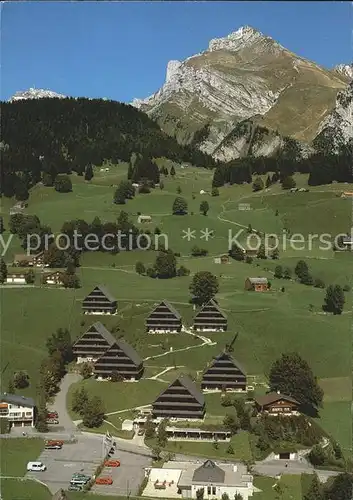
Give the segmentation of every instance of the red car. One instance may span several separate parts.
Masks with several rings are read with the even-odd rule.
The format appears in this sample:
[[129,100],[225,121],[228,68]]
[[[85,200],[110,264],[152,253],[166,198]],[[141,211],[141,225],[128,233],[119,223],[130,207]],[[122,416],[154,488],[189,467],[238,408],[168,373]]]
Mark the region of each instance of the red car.
[[120,465],[120,461],[118,460],[107,460],[104,462],[104,466],[107,467],[119,467]]
[[113,484],[113,480],[111,476],[101,476],[103,477],[98,477],[95,481],[96,484],[105,485],[111,485]]
[[58,413],[55,411],[48,411],[47,414],[47,419],[58,419]]

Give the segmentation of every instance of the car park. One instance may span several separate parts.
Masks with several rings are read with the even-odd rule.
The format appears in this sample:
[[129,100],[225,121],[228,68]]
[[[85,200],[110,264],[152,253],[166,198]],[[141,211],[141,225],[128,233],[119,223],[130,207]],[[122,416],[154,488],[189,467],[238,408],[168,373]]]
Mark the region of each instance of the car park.
[[36,461],[34,462],[28,462],[27,465],[27,471],[37,472],[38,471],[44,471],[46,470],[46,466],[41,462]]

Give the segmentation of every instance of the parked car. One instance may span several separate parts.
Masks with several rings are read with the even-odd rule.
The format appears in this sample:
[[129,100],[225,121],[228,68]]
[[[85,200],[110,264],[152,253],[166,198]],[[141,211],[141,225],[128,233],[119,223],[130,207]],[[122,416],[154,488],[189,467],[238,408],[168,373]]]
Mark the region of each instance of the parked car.
[[47,424],[59,424],[59,420],[56,418],[47,418],[46,421]]
[[45,440],[45,445],[58,445],[62,446],[64,445],[64,441],[62,440],[47,440],[46,442]]
[[58,412],[56,411],[48,411],[47,414],[47,418],[58,418]]
[[68,488],[68,491],[82,491],[83,487],[83,485],[77,484],[71,484],[71,482]]
[[104,466],[107,467],[119,467],[120,465],[120,461],[118,460],[107,460],[104,462]]
[[28,462],[27,465],[27,471],[34,471],[32,472],[39,471],[44,471],[47,469],[45,465],[41,462],[35,461],[37,462]]
[[60,444],[45,444],[45,449],[55,449],[57,450],[62,449],[62,445]]
[[77,485],[84,486],[91,478],[86,476],[84,477],[73,477],[70,482],[71,487],[72,485],[76,486]]
[[113,480],[111,476],[100,476],[102,477],[98,477],[95,482],[96,484],[105,485],[111,485],[113,484]]

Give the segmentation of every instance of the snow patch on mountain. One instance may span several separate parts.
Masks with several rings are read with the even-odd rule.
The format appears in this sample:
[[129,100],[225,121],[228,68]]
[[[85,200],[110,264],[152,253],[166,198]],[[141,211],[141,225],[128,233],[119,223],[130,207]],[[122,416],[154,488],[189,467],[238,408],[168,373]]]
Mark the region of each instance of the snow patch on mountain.
[[62,94],[57,93],[53,91],[45,89],[40,89],[30,88],[30,89],[23,91],[19,91],[14,94],[9,100],[9,102],[13,102],[15,101],[32,99],[49,98],[65,98],[66,96]]
[[335,66],[334,70],[338,73],[352,80],[353,80],[353,64],[340,64],[336,66]]

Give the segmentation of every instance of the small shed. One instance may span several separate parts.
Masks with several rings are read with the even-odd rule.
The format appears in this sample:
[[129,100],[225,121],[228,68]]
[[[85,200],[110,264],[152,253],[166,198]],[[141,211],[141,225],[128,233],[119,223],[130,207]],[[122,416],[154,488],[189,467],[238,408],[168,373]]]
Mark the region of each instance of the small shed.
[[249,291],[260,291],[260,292],[268,290],[269,286],[268,279],[264,277],[250,277],[245,280],[245,289]]
[[139,215],[138,218],[137,222],[140,224],[143,223],[150,223],[152,221],[152,217],[148,215]]

